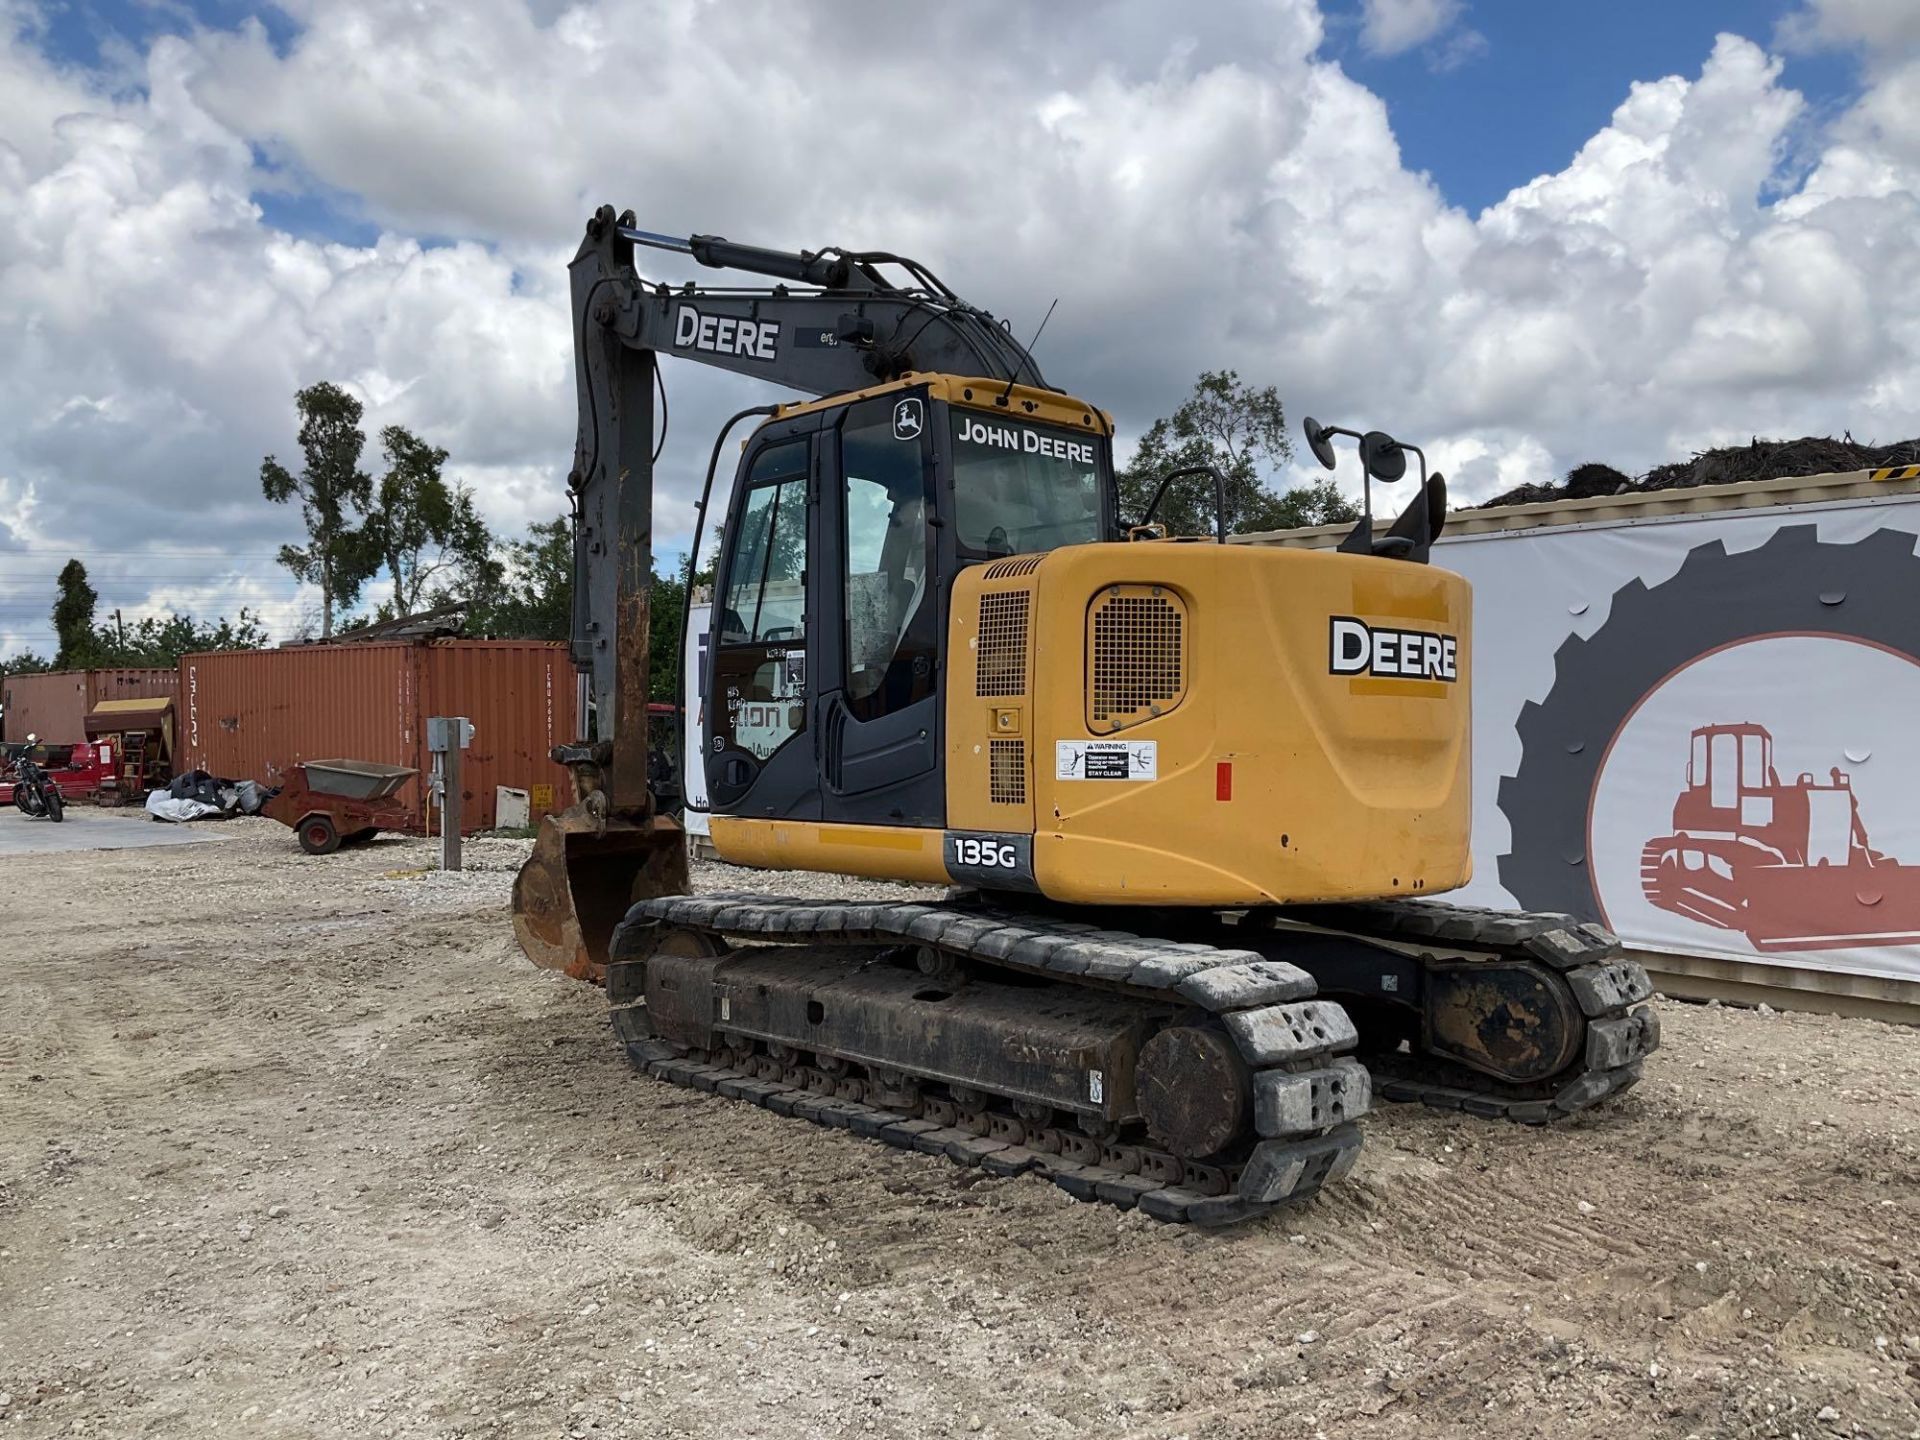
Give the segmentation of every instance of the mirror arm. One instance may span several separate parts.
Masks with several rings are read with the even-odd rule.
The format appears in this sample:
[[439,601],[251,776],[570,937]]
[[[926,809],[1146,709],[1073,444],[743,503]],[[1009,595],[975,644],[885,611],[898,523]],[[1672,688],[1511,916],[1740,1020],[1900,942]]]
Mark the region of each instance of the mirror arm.
[[1163,476],[1139,524],[1143,526],[1150,524],[1168,488],[1175,480],[1203,474],[1210,476],[1213,482],[1216,504],[1216,533],[1219,543],[1227,544],[1226,485],[1222,472],[1212,464],[1201,464],[1176,469]]
[[1418,446],[1405,442],[1396,442],[1402,450],[1413,453],[1419,461],[1420,487],[1424,494],[1428,473],[1427,463],[1423,450]]

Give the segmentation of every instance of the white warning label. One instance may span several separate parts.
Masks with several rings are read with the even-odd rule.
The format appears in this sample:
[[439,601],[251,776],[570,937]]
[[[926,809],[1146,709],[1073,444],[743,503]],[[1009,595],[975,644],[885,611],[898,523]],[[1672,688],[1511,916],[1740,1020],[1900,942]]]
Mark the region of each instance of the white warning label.
[[1149,781],[1157,779],[1157,741],[1130,741],[1108,740],[1080,741],[1058,740],[1056,744],[1056,778],[1063,780],[1096,780]]

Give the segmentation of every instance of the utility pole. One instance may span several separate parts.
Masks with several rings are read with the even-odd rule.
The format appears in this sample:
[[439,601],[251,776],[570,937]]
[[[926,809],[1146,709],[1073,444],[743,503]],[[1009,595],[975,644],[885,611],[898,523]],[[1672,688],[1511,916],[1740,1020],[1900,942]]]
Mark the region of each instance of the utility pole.
[[463,782],[462,777],[462,750],[459,745],[453,745],[444,754],[444,791],[442,813],[442,845],[441,868],[447,871],[458,871],[462,869]]
[[474,732],[471,722],[463,717],[430,717],[427,722],[428,749],[433,756],[434,770],[430,784],[440,801],[442,833],[441,869],[458,872],[462,867],[463,787],[462,768],[463,752],[470,744]]

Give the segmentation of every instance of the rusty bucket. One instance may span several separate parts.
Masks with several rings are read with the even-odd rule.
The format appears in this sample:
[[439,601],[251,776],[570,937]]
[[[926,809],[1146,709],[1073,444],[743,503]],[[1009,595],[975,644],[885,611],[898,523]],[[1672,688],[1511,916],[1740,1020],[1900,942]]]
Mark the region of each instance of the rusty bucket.
[[517,939],[529,959],[542,968],[559,969],[576,978],[603,985],[612,933],[632,905],[643,899],[689,892],[689,872],[684,830],[674,821],[658,815],[640,824],[610,818],[603,826],[577,805],[542,820],[535,846],[516,878],[512,894],[512,918]]

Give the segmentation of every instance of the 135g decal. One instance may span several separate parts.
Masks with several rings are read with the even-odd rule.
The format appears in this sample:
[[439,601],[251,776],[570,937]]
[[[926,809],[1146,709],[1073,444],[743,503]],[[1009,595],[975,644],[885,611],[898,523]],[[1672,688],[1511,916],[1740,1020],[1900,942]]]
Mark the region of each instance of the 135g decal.
[[951,878],[958,883],[971,883],[994,889],[1037,892],[1032,863],[1032,835],[982,832],[947,832],[944,837],[944,864]]
[[954,836],[954,854],[957,861],[964,865],[1017,870],[1019,862],[1016,849],[1011,842],[984,836]]

